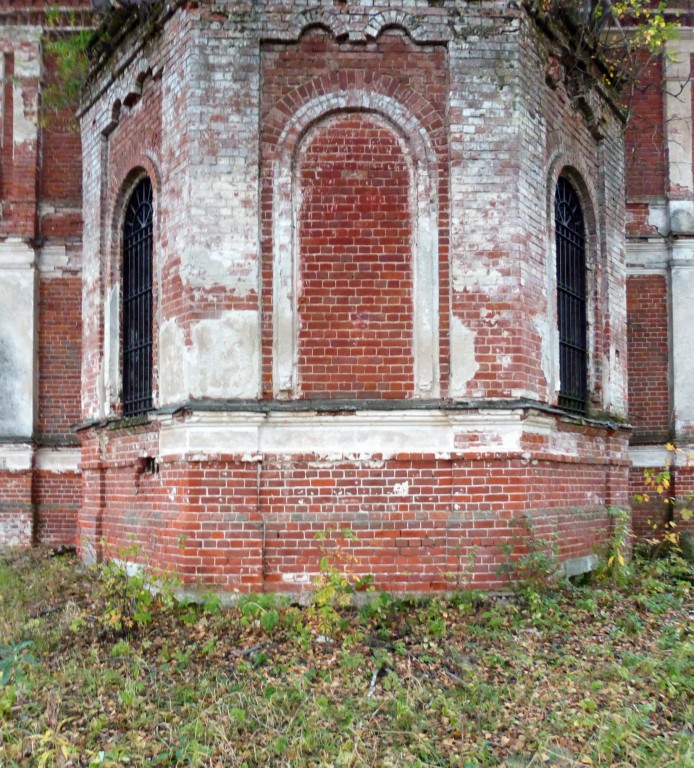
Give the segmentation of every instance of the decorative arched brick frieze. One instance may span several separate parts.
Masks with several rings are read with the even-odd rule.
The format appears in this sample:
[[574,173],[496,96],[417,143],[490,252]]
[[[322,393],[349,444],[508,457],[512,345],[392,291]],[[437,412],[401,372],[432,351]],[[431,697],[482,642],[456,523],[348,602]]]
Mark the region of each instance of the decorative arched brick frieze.
[[593,399],[602,385],[602,367],[599,352],[602,340],[601,306],[609,298],[603,295],[601,283],[603,268],[604,250],[602,242],[600,219],[595,203],[599,198],[592,179],[593,175],[587,168],[582,158],[578,157],[562,148],[557,150],[551,155],[547,175],[547,301],[549,334],[545,341],[547,348],[545,354],[549,356],[550,379],[548,383],[550,400],[555,403],[559,390],[559,340],[557,310],[556,242],[554,216],[555,194],[559,178],[563,176],[571,183],[579,197],[586,229],[586,263],[587,277],[586,296],[587,302],[586,313],[588,325],[588,394]]
[[403,10],[390,9],[390,10],[380,12],[371,17],[364,28],[364,37],[368,39],[376,39],[386,28],[397,27],[401,28],[416,42],[424,43],[437,42],[448,42],[451,38],[450,31],[446,26],[441,24],[438,17],[431,17],[431,22],[425,17],[417,17]]
[[296,41],[312,27],[323,27],[337,40],[347,39],[355,43],[376,39],[381,33],[390,28],[400,28],[414,41],[420,43],[445,43],[452,39],[451,32],[444,17],[437,13],[417,16],[402,10],[391,9],[370,14],[361,12],[355,13],[328,7],[314,7],[303,11],[293,18],[289,26],[279,32],[275,24],[267,20],[263,39]]
[[344,15],[332,8],[318,7],[314,7],[303,11],[297,16],[289,29],[289,34],[293,39],[297,39],[305,32],[312,27],[318,26],[327,29],[335,39],[341,39],[349,36],[349,31],[344,19]]
[[[295,172],[297,155],[306,136],[323,118],[341,112],[363,112],[381,115],[404,143],[412,160],[411,192],[413,204],[414,352],[414,397],[435,397],[439,395],[438,254],[438,176],[437,159],[430,135],[420,120],[396,98],[379,90],[352,89],[319,93],[301,105],[285,124],[277,139],[272,164],[273,186],[272,222],[273,288],[273,391],[276,397],[290,398],[298,396],[297,376],[298,356],[298,308],[297,283],[298,263],[297,218],[299,204]],[[285,105],[279,104],[275,111],[276,118],[283,114]]]

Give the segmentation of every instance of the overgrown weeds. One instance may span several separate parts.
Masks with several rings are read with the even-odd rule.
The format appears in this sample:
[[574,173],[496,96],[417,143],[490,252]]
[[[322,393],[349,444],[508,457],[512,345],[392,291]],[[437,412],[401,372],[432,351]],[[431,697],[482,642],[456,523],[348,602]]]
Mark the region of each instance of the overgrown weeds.
[[689,766],[693,764],[694,645],[691,626],[692,568],[681,557],[635,562],[626,586],[608,578],[583,587],[568,584],[536,589],[538,606],[523,597],[497,598],[475,591],[406,602],[379,593],[362,609],[333,604],[339,627],[324,637],[312,611],[275,596],[250,594],[229,609],[209,595],[201,605],[147,603],[148,618],[130,632],[105,632],[99,621],[74,626],[73,616],[99,617],[114,609],[98,571],[82,569],[74,560],[35,553],[8,557],[0,567],[3,683],[0,687],[0,763],[4,766],[289,766]]

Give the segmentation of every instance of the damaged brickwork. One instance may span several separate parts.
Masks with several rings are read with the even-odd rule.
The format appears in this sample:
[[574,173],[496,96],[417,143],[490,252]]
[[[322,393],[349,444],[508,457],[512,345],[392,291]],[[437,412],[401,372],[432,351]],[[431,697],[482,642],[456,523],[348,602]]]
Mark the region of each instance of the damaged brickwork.
[[66,15],[52,23],[45,16],[46,3],[17,0],[0,3],[0,380],[0,544],[27,545],[36,542],[73,545],[76,538],[77,511],[80,504],[79,449],[73,428],[80,420],[81,318],[81,172],[80,139],[73,108],[49,115],[41,102],[46,88],[54,79],[55,65],[47,44],[54,34],[70,34],[90,24],[91,4],[74,0],[63,3]]
[[[150,562],[176,571],[186,580],[232,588],[294,591],[309,588],[321,557],[314,535],[334,526],[354,530],[354,572],[373,575],[379,588],[421,591],[450,587],[452,575],[468,567],[473,585],[502,588],[503,545],[528,532],[523,518],[567,560],[591,554],[609,536],[608,506],[627,504],[626,359],[625,268],[622,121],[606,99],[590,118],[573,104],[560,79],[545,76],[556,45],[523,9],[503,3],[400,3],[228,2],[171,7],[123,40],[94,76],[81,113],[84,176],[83,331],[81,458],[83,496],[78,521],[80,549],[87,560],[135,539]],[[560,175],[569,179],[579,195],[587,224],[590,404],[583,418],[556,409],[559,381],[554,244],[554,190]],[[121,418],[122,231],[125,207],[137,183],[147,176],[153,186],[153,411],[133,419]]]
[[[0,313],[0,544],[22,545],[38,542],[77,544],[86,560],[136,540],[150,563],[177,570],[185,580],[247,590],[301,591],[311,586],[321,554],[314,535],[335,527],[354,530],[355,573],[372,574],[381,588],[422,591],[455,586],[464,576],[474,586],[503,588],[504,543],[517,545],[529,528],[558,547],[562,561],[576,561],[604,545],[610,531],[609,505],[626,506],[642,485],[643,467],[663,465],[666,439],[686,448],[692,442],[691,346],[692,120],[690,19],[663,64],[655,61],[637,98],[624,152],[622,115],[602,92],[567,91],[561,60],[562,29],[541,28],[522,6],[496,0],[464,3],[417,0],[329,3],[298,0],[173,3],[110,32],[80,111],[81,143],[66,114],[50,126],[41,119],[41,90],[52,78],[43,1],[0,2],[0,199],[0,302],[13,311]],[[580,201],[586,230],[587,406],[582,416],[557,408],[560,380],[553,193],[560,177],[568,179]],[[130,195],[145,177],[152,183],[152,411],[123,419],[123,231]],[[70,26],[88,24],[88,3],[70,0]],[[680,465],[675,472],[678,490],[690,488],[692,472]],[[636,509],[635,531],[661,510]]]

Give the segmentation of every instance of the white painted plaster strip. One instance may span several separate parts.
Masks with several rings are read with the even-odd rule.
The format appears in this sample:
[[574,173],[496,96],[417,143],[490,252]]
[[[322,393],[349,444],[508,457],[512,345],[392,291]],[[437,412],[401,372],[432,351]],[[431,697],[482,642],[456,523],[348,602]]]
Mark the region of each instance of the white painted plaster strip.
[[27,269],[33,267],[35,263],[35,251],[23,241],[9,239],[0,243],[0,270],[10,270]]
[[60,473],[65,472],[79,472],[80,452],[79,448],[39,448],[36,453],[35,465],[38,470]]
[[658,445],[642,446],[632,446],[629,450],[629,458],[633,467],[640,468],[658,468],[668,466],[685,466],[694,464],[694,445],[690,445],[678,446],[678,452],[669,451],[663,446]]
[[636,276],[662,275],[666,277],[669,272],[669,268],[666,266],[639,266],[633,267],[629,266],[627,269],[627,277]]
[[363,411],[351,414],[287,413],[256,414],[232,413],[195,413],[184,422],[164,419],[161,425],[159,451],[161,456],[225,454],[239,454],[251,457],[261,454],[295,455],[304,454],[330,459],[367,459],[373,456],[386,458],[401,453],[427,453],[445,456],[453,452],[484,453],[491,451],[511,452],[521,450],[523,434],[543,434],[551,438],[551,450],[556,453],[574,455],[577,448],[575,436],[557,432],[552,417],[532,416],[524,420],[522,411],[495,411],[491,413],[449,413],[441,411],[409,411]]
[[665,125],[670,167],[669,172],[670,185],[692,191],[694,186],[692,172],[692,116],[690,70],[690,59],[691,41],[679,38],[668,43],[665,58],[665,80],[668,86],[665,98]]
[[15,471],[26,471],[32,468],[33,447],[28,444],[0,444],[0,470]]
[[47,246],[40,250],[38,256],[38,267],[42,278],[56,277],[60,277],[69,266],[69,260],[65,246]]
[[666,270],[670,260],[670,252],[666,241],[664,240],[651,241],[644,243],[627,242],[627,268],[628,274],[636,274],[661,273]]

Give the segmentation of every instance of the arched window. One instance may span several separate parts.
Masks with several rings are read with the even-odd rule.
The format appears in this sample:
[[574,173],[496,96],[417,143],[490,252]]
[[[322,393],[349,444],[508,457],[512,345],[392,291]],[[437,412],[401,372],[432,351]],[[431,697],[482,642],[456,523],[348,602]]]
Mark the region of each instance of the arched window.
[[559,405],[569,410],[585,412],[587,404],[587,379],[588,357],[586,299],[586,258],[584,221],[579,198],[575,190],[566,178],[560,177],[556,188],[555,205],[556,255],[557,275],[557,303],[560,356],[560,382]]
[[153,230],[152,186],[149,178],[145,178],[137,184],[127,205],[123,235],[123,301],[122,324],[123,364],[123,388],[122,397],[123,415],[130,416],[147,412],[152,406],[152,254]]

